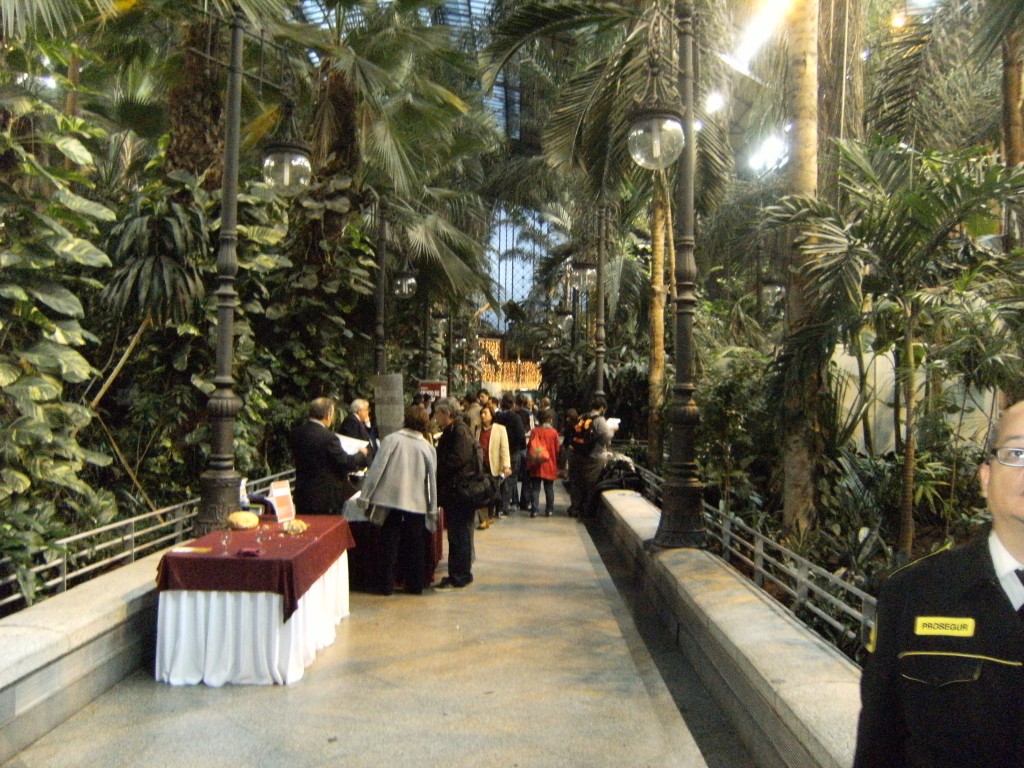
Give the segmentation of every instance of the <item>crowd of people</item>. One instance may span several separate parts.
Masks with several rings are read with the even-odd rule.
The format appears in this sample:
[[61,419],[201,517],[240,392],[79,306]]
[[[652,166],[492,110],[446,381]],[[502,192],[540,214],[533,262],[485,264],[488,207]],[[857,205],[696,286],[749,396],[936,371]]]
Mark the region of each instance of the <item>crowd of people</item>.
[[[567,515],[584,519],[593,513],[592,497],[614,433],[604,416],[604,398],[596,398],[582,416],[570,408],[559,428],[550,399],[544,397],[537,404],[529,395],[506,393],[496,402],[486,388],[464,398],[430,399],[419,394],[405,410],[402,428],[378,440],[367,400],[355,399],[335,433],[336,405],[329,397],[312,400],[306,417],[292,429],[291,444],[295,467],[294,500],[298,514],[343,514],[346,502],[358,492],[358,504],[380,528],[381,554],[379,592],[390,595],[398,582],[408,593],[421,594],[427,585],[424,540],[436,531],[441,508],[448,539],[448,574],[434,586],[438,589],[460,589],[473,582],[474,530],[487,530],[493,523],[518,512],[531,517],[555,515],[554,481],[562,478],[570,488],[571,503]],[[338,435],[351,439],[347,451]]]
[[[992,519],[966,546],[942,550],[895,571],[882,588],[861,683],[862,706],[857,729],[855,768],[915,766],[1019,766],[1024,743],[1024,503],[1024,401],[1004,410],[992,434],[977,476]],[[352,402],[345,432],[359,441],[356,451],[343,451],[334,431],[335,404],[323,397],[310,402],[308,416],[291,433],[296,473],[294,500],[300,514],[338,514],[349,495],[350,474],[368,467],[360,495],[382,530],[382,591],[389,594],[398,578],[412,594],[425,591],[424,538],[438,528],[438,507],[444,510],[449,541],[448,574],[436,588],[464,588],[472,582],[474,528],[484,528],[519,509],[533,517],[541,513],[541,488],[544,492],[543,515],[554,514],[553,481],[561,476],[569,482],[572,515],[592,515],[594,490],[606,459],[614,429],[605,417],[605,402],[597,397],[583,413],[568,410],[559,434],[550,402],[543,398],[536,409],[528,396],[504,394],[497,407],[484,388],[463,402],[446,398],[434,402],[432,416],[422,402],[406,408],[403,428],[376,442],[365,400]]]

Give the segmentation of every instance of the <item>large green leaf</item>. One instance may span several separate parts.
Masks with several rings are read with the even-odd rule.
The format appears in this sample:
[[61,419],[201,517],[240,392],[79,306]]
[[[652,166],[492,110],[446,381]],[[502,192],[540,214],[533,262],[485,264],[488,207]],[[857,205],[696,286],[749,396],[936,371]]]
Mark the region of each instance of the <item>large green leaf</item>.
[[14,493],[23,493],[29,489],[32,485],[31,480],[28,476],[20,472],[10,469],[4,469],[0,471],[1,482],[0,483],[0,495],[4,496],[8,496]]
[[59,383],[43,376],[23,376],[13,383],[4,387],[4,391],[11,396],[17,398],[25,398],[34,402],[43,402],[56,399],[61,395],[62,389]]
[[89,166],[93,165],[93,157],[86,147],[76,138],[69,136],[59,136],[53,139],[53,144],[61,153],[75,164],[83,166]]
[[55,425],[65,425],[80,429],[86,427],[92,421],[93,413],[88,407],[76,403],[64,402],[48,404],[45,407],[48,422]]
[[14,365],[5,361],[0,361],[0,388],[5,387],[16,381],[21,374],[20,370]]
[[105,206],[75,194],[65,189],[59,189],[55,194],[55,199],[72,211],[87,216],[103,221],[116,221],[116,215],[113,211]]
[[98,340],[96,336],[84,330],[77,320],[63,320],[55,323],[52,331],[48,336],[49,339],[59,344],[71,346],[81,346],[90,341],[95,342]]
[[78,466],[75,462],[56,461],[47,457],[40,457],[27,462],[27,467],[41,481],[67,488],[76,492],[85,494],[92,490],[77,476]]
[[20,353],[23,358],[45,372],[59,372],[62,378],[66,381],[78,383],[87,380],[94,372],[92,367],[84,357],[74,350],[59,344],[47,341],[40,341],[31,348]]
[[0,297],[6,298],[15,301],[19,301],[26,302],[30,300],[29,294],[25,291],[23,287],[19,285],[10,283],[0,284]]
[[81,449],[81,453],[82,457],[86,462],[95,466],[104,467],[111,465],[113,459],[109,455],[94,451],[85,449]]
[[43,285],[30,287],[29,292],[38,300],[55,311],[68,316],[79,318],[84,317],[84,311],[81,303],[77,296],[65,287],[51,282]]
[[88,241],[81,238],[70,236],[58,236],[51,239],[50,246],[58,255],[69,261],[87,266],[104,267],[111,265],[110,259],[105,253]]
[[5,431],[7,439],[13,444],[23,446],[41,443],[51,443],[54,438],[52,430],[44,421],[30,417],[24,416],[16,419],[9,424]]

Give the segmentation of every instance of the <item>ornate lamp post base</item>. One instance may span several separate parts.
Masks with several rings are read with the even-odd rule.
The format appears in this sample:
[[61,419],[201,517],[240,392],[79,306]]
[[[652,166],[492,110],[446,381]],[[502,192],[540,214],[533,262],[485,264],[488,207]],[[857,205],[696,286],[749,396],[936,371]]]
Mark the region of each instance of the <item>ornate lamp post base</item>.
[[241,479],[240,474],[233,470],[211,470],[203,471],[200,477],[201,501],[199,513],[192,532],[197,536],[201,536],[212,531],[226,528],[227,518],[230,514],[239,510],[239,492]]

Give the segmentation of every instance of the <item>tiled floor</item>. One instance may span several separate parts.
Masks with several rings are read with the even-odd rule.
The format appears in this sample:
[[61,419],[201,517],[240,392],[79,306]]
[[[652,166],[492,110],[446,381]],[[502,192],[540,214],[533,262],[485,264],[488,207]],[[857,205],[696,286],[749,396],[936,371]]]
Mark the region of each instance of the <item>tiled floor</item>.
[[[476,533],[475,583],[465,589],[386,597],[353,593],[350,617],[339,625],[336,643],[321,653],[299,683],[286,687],[175,688],[154,682],[148,670],[136,673],[8,763],[5,768],[195,767],[442,766],[446,768],[585,766],[674,766],[700,768],[706,763],[681,716],[679,694],[668,689],[584,526],[564,516],[566,498],[559,488],[559,514],[549,519],[514,516]],[[708,765],[741,768],[709,757]]]

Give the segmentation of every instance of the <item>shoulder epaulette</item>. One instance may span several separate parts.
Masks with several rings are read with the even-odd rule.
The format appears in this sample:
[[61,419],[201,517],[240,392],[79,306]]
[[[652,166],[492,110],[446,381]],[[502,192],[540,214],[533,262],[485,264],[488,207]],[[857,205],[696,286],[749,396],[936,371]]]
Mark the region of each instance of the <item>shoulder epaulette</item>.
[[952,542],[947,542],[941,547],[933,552],[930,553],[910,562],[898,568],[889,574],[890,577],[904,570],[915,566],[932,557],[948,550],[952,548],[953,544]]

